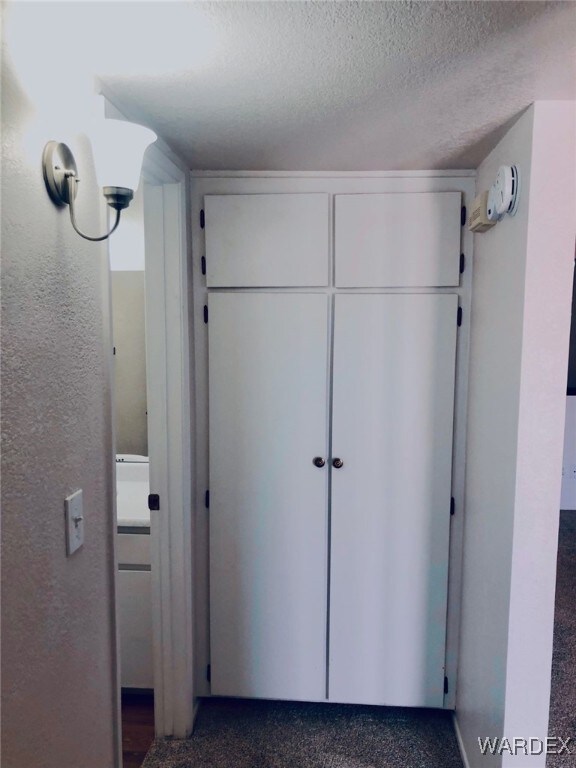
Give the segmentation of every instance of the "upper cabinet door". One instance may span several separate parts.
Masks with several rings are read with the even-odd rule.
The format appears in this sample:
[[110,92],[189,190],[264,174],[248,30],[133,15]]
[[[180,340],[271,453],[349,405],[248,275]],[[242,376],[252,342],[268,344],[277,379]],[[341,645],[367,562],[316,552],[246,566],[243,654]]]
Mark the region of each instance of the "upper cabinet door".
[[329,277],[329,207],[327,194],[242,194],[238,195],[211,195],[205,197],[205,215],[207,282],[208,287],[312,287],[327,286]]
[[405,193],[337,195],[335,199],[335,278],[337,287],[428,287],[457,286],[459,282],[459,268],[461,217],[461,192],[433,192],[429,193]]

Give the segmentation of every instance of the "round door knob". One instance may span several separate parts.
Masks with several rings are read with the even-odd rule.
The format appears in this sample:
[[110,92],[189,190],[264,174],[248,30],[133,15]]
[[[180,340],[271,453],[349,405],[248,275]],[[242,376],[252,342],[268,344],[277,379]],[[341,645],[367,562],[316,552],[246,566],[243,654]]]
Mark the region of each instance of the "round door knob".
[[333,467],[337,469],[343,467],[344,463],[342,459],[338,458],[334,458],[332,462]]
[[321,457],[318,456],[313,459],[313,463],[316,467],[320,468],[324,467],[325,463],[325,460]]

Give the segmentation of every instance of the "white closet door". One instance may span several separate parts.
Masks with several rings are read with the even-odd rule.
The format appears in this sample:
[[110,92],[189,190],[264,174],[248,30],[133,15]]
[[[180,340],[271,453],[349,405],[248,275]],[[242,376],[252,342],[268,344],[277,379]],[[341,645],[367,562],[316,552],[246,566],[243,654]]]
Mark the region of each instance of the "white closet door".
[[209,315],[210,513],[210,589],[211,691],[218,695],[304,700],[324,698],[326,681],[327,511],[328,467],[318,468],[312,463],[315,456],[327,458],[327,381],[328,297],[316,294],[217,293],[210,296]]
[[336,295],[334,357],[333,456],[343,459],[343,468],[332,470],[329,696],[332,701],[390,705],[442,707],[443,699],[449,536],[457,303],[456,295],[378,295]]
[[269,194],[251,195],[205,196],[205,219],[207,286],[212,287],[315,287],[328,285],[329,234],[328,194]]
[[418,287],[455,286],[459,285],[459,268],[461,221],[461,192],[434,192],[430,193],[405,193],[337,195],[335,199],[335,278],[337,287]]

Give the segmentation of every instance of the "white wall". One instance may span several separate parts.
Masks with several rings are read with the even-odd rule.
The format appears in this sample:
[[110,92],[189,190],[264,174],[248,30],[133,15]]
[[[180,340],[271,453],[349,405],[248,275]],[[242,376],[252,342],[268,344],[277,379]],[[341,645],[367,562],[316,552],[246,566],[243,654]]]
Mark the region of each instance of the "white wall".
[[[117,765],[118,710],[116,680],[116,630],[114,621],[112,424],[111,417],[109,295],[106,245],[84,241],[72,230],[67,210],[56,209],[45,191],[40,162],[44,141],[61,137],[45,134],[44,114],[27,100],[9,63],[2,61],[2,417],[2,768],[110,768]],[[99,211],[104,202],[97,190],[88,144],[85,140],[74,147],[82,178],[77,219],[92,234],[103,226]],[[79,488],[84,490],[85,545],[69,559],[65,550],[64,497]]]
[[521,200],[516,218],[507,217],[489,232],[475,236],[472,312],[463,588],[460,661],[456,710],[456,720],[470,766],[545,766],[545,757],[481,757],[477,737],[545,738],[547,734],[558,525],[571,290],[574,253],[576,195],[574,174],[575,160],[574,105],[569,102],[537,102],[520,118],[478,169],[478,192],[488,188],[500,164],[518,163],[522,176]]

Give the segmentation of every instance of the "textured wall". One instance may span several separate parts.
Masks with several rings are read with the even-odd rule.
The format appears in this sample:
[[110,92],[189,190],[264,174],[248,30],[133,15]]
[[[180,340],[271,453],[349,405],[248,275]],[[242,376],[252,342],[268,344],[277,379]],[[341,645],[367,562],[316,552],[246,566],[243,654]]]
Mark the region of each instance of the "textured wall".
[[[3,62],[2,75],[2,546],[2,768],[109,768],[115,765],[117,726],[113,576],[112,455],[109,302],[106,246],[82,240],[71,228],[67,211],[55,208],[45,191],[40,162],[44,141],[59,137],[39,135],[44,121],[25,97],[9,64]],[[86,141],[74,146],[82,180],[79,196],[79,222],[92,233],[100,229],[101,196],[96,193],[91,156]],[[79,488],[84,490],[85,546],[69,559],[65,551],[64,497]],[[28,132],[33,126],[40,127],[32,139]]]
[[[565,385],[567,373],[575,237],[576,183],[576,102],[539,102],[534,107],[534,117],[529,221],[528,225],[517,458],[506,686],[505,733],[546,737],[548,727],[561,481],[565,409]],[[504,758],[503,766],[545,766],[541,756],[533,760]],[[552,734],[566,738],[572,734]]]
[[112,281],[112,299],[113,333],[115,351],[115,407],[116,453],[148,455],[147,428],[147,420],[145,335],[145,271],[113,271],[111,275]]
[[[476,737],[545,738],[547,730],[562,443],[574,235],[573,212],[576,202],[571,175],[574,164],[569,103],[537,103],[517,122],[478,169],[477,191],[488,189],[500,164],[518,163],[522,176],[521,204],[515,218],[507,217],[489,232],[475,236],[472,314],[461,642],[456,713],[471,768],[501,765],[501,758],[481,757]],[[504,765],[544,766],[544,757],[521,757]],[[553,204],[543,204],[548,194]]]

